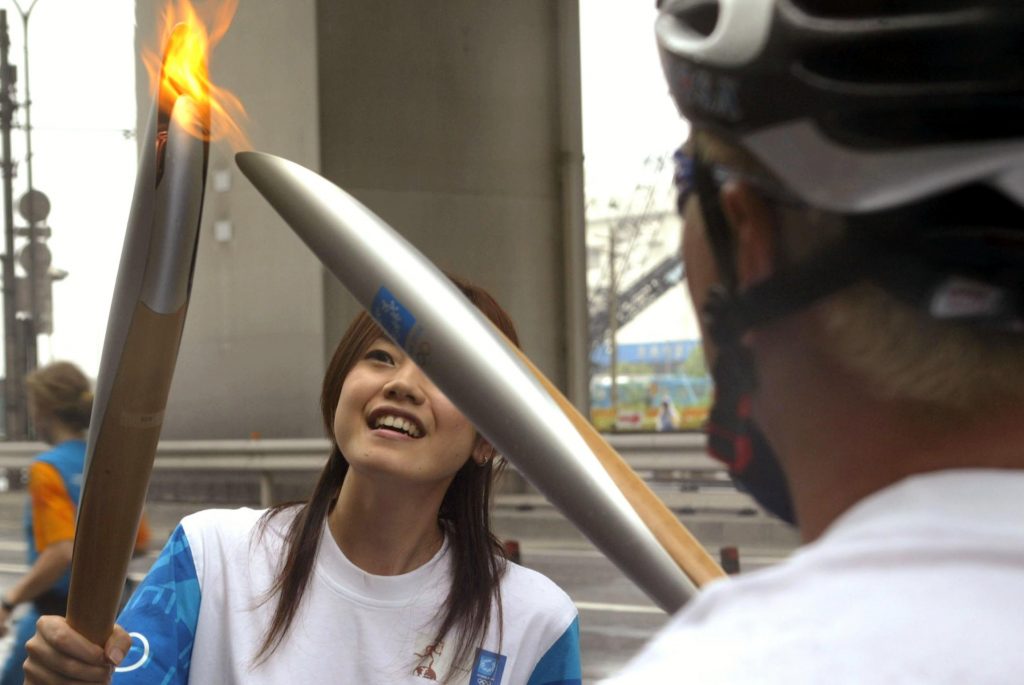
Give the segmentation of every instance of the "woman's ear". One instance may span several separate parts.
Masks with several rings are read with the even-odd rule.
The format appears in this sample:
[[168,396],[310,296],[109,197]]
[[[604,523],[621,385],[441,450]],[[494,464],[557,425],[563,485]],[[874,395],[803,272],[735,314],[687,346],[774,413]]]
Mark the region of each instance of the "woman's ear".
[[495,449],[483,436],[478,434],[476,438],[472,452],[471,457],[479,466],[483,466],[496,457],[498,452]]

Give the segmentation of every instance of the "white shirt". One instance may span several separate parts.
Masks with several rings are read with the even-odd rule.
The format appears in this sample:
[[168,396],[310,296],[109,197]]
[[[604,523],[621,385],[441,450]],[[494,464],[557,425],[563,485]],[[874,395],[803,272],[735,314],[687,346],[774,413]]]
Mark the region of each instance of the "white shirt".
[[732,580],[718,581],[685,607],[619,676],[604,682],[608,685],[663,683],[830,683],[903,683],[996,684],[1024,682],[1024,472],[1016,470],[978,470],[942,471],[910,477],[863,500],[834,521],[824,535],[778,566]]
[[118,620],[133,636],[133,646],[114,679],[115,683],[231,684],[374,683],[421,685],[435,678],[439,683],[452,670],[452,685],[472,684],[511,685],[579,682],[578,629],[575,607],[564,592],[541,574],[510,563],[502,584],[502,637],[498,641],[499,613],[496,606],[482,648],[473,651],[467,664],[452,665],[452,643],[434,644],[437,618],[450,587],[450,558],[446,545],[425,565],[399,576],[374,576],[363,571],[347,560],[329,533],[322,533],[315,568],[299,609],[284,640],[270,658],[258,666],[254,662],[274,609],[276,596],[265,602],[282,559],[283,533],[295,514],[293,509],[274,517],[262,537],[252,535],[262,511],[242,510],[208,510],[185,518]]

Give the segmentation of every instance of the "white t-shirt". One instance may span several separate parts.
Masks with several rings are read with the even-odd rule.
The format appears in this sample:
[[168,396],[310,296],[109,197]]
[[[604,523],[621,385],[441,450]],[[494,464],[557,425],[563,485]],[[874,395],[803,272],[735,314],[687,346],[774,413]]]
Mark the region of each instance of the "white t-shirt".
[[914,476],[866,498],[835,521],[823,536],[778,566],[730,580],[716,582],[680,612],[619,676],[604,682],[608,685],[664,683],[735,684],[853,683],[1002,684],[1024,682],[1024,472],[1015,470],[957,470]]
[[[295,514],[292,509],[274,518],[261,539],[253,535],[261,510],[208,510],[185,518],[118,621],[133,637],[133,646],[115,677],[114,683],[198,683],[202,684],[395,683],[422,684],[434,679],[441,682],[450,670],[453,644],[432,645],[436,619],[450,586],[450,560],[446,544],[429,562],[405,575],[379,577],[364,572],[347,560],[329,533],[321,536],[316,566],[300,608],[283,642],[267,661],[257,666],[253,661],[275,608],[275,596],[264,602],[282,558],[283,532]],[[496,608],[484,643],[450,683],[479,685],[580,683],[577,611],[567,595],[543,575],[510,563],[502,583],[503,635],[499,646]]]

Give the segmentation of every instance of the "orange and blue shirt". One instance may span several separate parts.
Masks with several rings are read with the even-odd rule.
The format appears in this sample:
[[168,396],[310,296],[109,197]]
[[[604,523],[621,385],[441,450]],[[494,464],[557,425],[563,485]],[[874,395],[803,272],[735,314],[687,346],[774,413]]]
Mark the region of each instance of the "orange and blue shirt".
[[[83,440],[69,440],[61,443],[36,457],[28,469],[28,485],[30,497],[26,505],[25,516],[25,527],[27,542],[28,562],[31,566],[46,548],[55,543],[74,539],[76,513],[80,497],[86,445]],[[52,588],[67,594],[70,577],[69,571]]]
[[[24,523],[27,542],[27,561],[31,566],[46,548],[58,542],[74,540],[75,525],[82,487],[86,447],[85,440],[68,440],[37,456],[29,466],[28,475],[29,500],[26,504]],[[135,547],[137,552],[145,549],[150,539],[150,529],[144,516],[136,537]],[[70,569],[51,589],[67,595],[70,581]]]

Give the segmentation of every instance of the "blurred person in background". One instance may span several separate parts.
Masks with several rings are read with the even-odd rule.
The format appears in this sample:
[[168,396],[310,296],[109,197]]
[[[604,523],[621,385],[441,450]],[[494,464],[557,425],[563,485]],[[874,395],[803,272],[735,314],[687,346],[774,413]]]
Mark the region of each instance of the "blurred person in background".
[[708,430],[709,449],[767,509],[798,526],[804,545],[792,557],[774,567],[708,586],[612,683],[1020,683],[1024,666],[1024,409],[1024,3],[993,0],[661,0],[655,35],[678,110],[692,123],[691,139],[677,157],[686,273],[717,389]]
[[669,395],[666,394],[662,397],[658,412],[657,423],[657,430],[662,432],[676,430],[678,426],[678,413]]
[[[92,410],[93,396],[90,381],[78,367],[68,362],[55,362],[31,372],[25,380],[29,414],[36,436],[52,447],[34,458],[28,469],[29,498],[25,511],[25,528],[29,569],[15,584],[0,595],[0,634],[6,634],[11,616],[18,605],[27,604],[26,610],[17,622],[13,646],[0,678],[0,685],[23,684],[22,663],[26,657],[25,644],[35,631],[35,623],[41,615],[64,615],[66,610],[77,509],[81,491],[86,448],[86,434]],[[137,550],[145,548],[149,537],[148,526],[142,523],[137,541]]]

